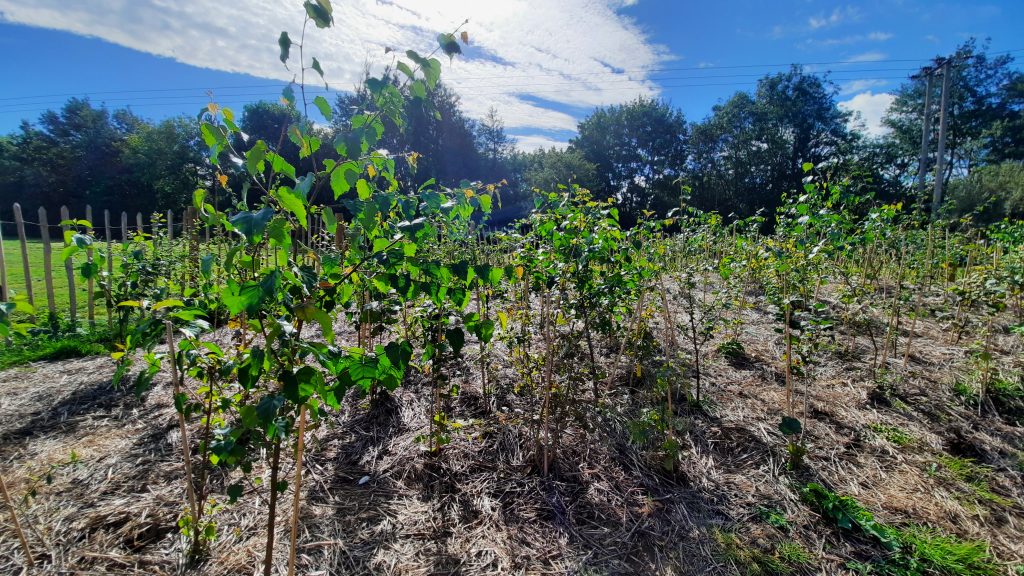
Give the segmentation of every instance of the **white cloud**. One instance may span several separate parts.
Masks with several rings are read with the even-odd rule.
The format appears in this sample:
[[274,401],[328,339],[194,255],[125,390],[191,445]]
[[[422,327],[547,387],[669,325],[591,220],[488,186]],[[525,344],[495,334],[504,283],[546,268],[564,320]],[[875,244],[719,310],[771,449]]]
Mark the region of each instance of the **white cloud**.
[[874,88],[885,86],[889,82],[882,79],[860,79],[846,82],[840,84],[840,95],[853,94]]
[[856,34],[833,38],[819,39],[809,38],[805,40],[805,44],[812,46],[833,46],[848,45],[862,43],[866,41],[875,42],[884,42],[894,37],[892,33],[878,32],[872,32],[866,35]]
[[837,103],[840,108],[854,113],[854,117],[851,122],[851,128],[862,131],[869,136],[875,137],[882,136],[889,130],[881,124],[885,113],[895,99],[894,94],[884,93],[874,94],[870,90],[856,95],[850,99]]
[[[391,54],[385,55],[384,47],[428,53],[436,47],[436,33],[451,30],[465,20],[471,43],[450,65],[444,57],[442,79],[458,91],[469,116],[482,117],[492,105],[497,108],[508,128],[575,130],[576,118],[562,110],[623,102],[639,95],[656,96],[660,88],[636,70],[655,68],[672,57],[664,47],[653,44],[632,20],[616,12],[638,0],[565,0],[539,3],[517,0],[482,2],[472,0],[336,0],[333,5],[336,27],[323,31],[309,25],[304,54],[318,57],[332,86],[349,88],[358,82],[368,61],[378,70],[391,62]],[[7,21],[97,37],[123,46],[197,66],[287,81],[294,74],[280,66],[276,39],[283,29],[298,43],[304,14],[298,1],[240,0],[227,5],[220,0],[93,0],[89,2],[0,0],[0,12]],[[298,55],[295,49],[289,62],[294,72]]]
[[516,147],[520,150],[526,152],[531,152],[540,149],[549,149],[553,147],[560,149],[564,149],[568,146],[568,142],[554,139],[546,136],[533,134],[525,135],[514,135],[516,142]]
[[874,62],[884,60],[889,56],[887,54],[879,51],[871,51],[855,55],[846,59],[849,62]]
[[812,17],[808,19],[808,26],[813,30],[823,28],[832,27],[847,21],[854,21],[859,19],[860,13],[858,9],[852,6],[837,7],[828,15],[821,14]]

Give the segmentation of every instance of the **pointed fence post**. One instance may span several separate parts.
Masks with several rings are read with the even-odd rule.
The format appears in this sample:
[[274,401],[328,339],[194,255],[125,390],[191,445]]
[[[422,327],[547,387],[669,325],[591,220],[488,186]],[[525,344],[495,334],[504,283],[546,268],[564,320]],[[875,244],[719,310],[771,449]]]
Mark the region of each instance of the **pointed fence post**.
[[9,299],[6,266],[6,262],[4,252],[4,248],[2,228],[2,224],[0,224],[0,301],[6,301]]
[[[90,327],[95,327],[94,304],[94,274],[87,279],[87,316]],[[86,205],[86,219],[89,223],[88,234],[95,238],[92,209],[90,205]],[[93,249],[91,243],[86,251],[87,262],[91,265],[93,262]]]
[[34,306],[34,298],[31,274],[31,269],[27,245],[23,216],[21,207],[19,203],[14,203],[13,208],[18,236],[21,250],[24,277],[26,288],[26,294],[30,305]]
[[[69,297],[69,313],[71,322],[73,326],[77,324],[77,297],[75,285],[75,279],[73,258],[70,257],[64,260],[65,273],[68,281]],[[67,225],[61,225],[62,235],[64,240],[63,245],[68,247],[70,239],[67,234],[71,228]],[[70,219],[69,211],[66,206],[61,206],[60,213],[62,222]]]
[[[106,246],[107,276],[106,280],[109,287],[113,277],[112,238],[112,233],[110,213],[109,209],[104,209],[104,218]],[[105,297],[105,302],[107,314],[107,323],[109,329],[113,330],[113,316],[112,303]]]
[[47,295],[47,302],[51,319],[56,316],[56,310],[55,295],[52,271],[52,248],[46,210],[43,206],[38,209],[39,226],[43,245],[44,272],[45,284]]

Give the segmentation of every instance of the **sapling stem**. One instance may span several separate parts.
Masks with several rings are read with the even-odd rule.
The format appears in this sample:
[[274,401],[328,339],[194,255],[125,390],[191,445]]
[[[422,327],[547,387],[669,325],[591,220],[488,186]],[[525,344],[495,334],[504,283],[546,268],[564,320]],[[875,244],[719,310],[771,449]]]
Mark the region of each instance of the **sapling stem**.
[[291,536],[288,575],[294,576],[297,547],[298,521],[301,503],[301,495],[305,428],[306,424],[306,405],[302,404],[300,408],[297,445],[295,461],[295,484],[293,490],[293,506],[291,522]]
[[[193,529],[192,548],[197,541],[201,511],[199,508],[193,484],[193,475],[191,463],[191,454],[188,439],[187,425],[184,414],[181,410],[177,410],[185,474],[185,486],[190,508]],[[174,340],[174,331],[172,323],[168,321],[165,323],[168,346],[168,353],[171,361],[170,366],[174,398],[177,399],[180,392],[181,381],[177,370],[176,355]]]
[[19,540],[25,556],[25,565],[27,569],[34,565],[34,560],[26,538],[18,520],[15,508],[11,500],[2,474],[0,474],[0,487],[5,503],[9,510],[14,530]]
[[263,576],[271,576],[273,559],[273,552],[275,536],[275,527],[277,496],[278,492],[277,488],[280,458],[280,437],[275,434],[272,456],[271,467],[270,492],[269,501],[269,512],[267,522],[267,529],[264,567]]

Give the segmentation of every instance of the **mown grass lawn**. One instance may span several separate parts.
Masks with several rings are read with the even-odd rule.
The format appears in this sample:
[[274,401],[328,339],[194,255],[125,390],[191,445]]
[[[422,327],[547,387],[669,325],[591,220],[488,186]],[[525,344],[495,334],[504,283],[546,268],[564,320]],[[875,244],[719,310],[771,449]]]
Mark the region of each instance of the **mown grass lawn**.
[[[35,307],[42,318],[48,307],[44,268],[43,241],[36,239],[29,239],[27,244]],[[19,240],[5,236],[3,240],[3,246],[9,291],[11,295],[27,295],[24,270]],[[68,280],[61,254],[64,246],[62,242],[52,242],[52,271],[55,301],[57,312],[62,319],[69,318],[70,293]],[[75,291],[77,298],[79,322],[87,319],[87,284],[75,270]],[[95,305],[95,318],[106,318],[106,312],[102,299],[97,299]],[[84,257],[80,256],[74,260],[77,269]]]

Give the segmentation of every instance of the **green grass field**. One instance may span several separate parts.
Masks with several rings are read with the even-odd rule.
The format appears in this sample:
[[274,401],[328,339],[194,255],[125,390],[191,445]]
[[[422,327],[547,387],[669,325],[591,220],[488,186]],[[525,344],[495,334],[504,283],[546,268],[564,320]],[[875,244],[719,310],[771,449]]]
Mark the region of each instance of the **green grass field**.
[[[27,244],[35,307],[41,319],[44,315],[48,305],[44,268],[43,242],[37,239],[30,239]],[[56,241],[52,246],[52,270],[55,304],[58,315],[63,319],[69,319],[70,290],[64,263],[61,257],[62,243]],[[4,236],[3,245],[9,291],[11,295],[27,295],[24,271],[20,246],[17,238],[13,239]],[[87,320],[87,286],[76,269],[75,286],[78,308],[78,321]],[[102,299],[97,299],[95,306],[95,318],[105,320],[106,312]],[[76,267],[81,263],[83,255],[74,259]]]

